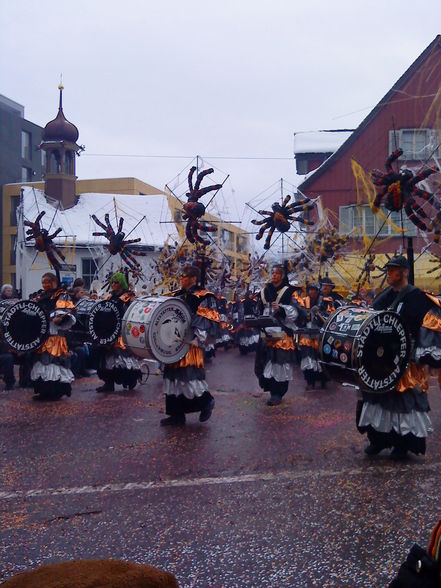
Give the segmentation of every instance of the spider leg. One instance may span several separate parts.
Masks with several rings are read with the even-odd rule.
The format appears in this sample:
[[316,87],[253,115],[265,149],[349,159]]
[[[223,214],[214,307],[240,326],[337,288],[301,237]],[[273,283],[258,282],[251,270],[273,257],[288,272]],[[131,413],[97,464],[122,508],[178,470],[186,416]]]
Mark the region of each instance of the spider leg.
[[414,187],[413,191],[412,189],[412,194],[417,197],[421,198],[431,204],[434,202],[435,198],[434,194],[431,193],[421,189],[417,187]]
[[54,254],[52,250],[47,250],[46,253],[48,260],[54,268],[54,269],[59,270],[60,270],[61,266],[60,262],[56,259]]
[[93,232],[92,235],[95,236],[103,236],[107,238],[108,240],[109,238],[108,233],[106,232]]
[[264,249],[267,250],[270,248],[271,240],[275,230],[275,227],[273,226],[269,229],[264,245]]
[[110,222],[110,217],[108,213],[105,214],[106,229],[108,233],[112,236],[116,235],[115,234],[112,226]]
[[92,218],[95,222],[97,224],[107,233],[107,229],[106,225],[99,220],[96,216],[97,215],[92,214]]
[[414,212],[418,215],[423,218],[428,218],[428,216],[424,210],[422,209],[422,205],[418,204],[414,198],[410,197],[405,201],[411,206],[411,207]]
[[425,179],[434,173],[437,173],[439,170],[436,168],[426,168],[417,173],[409,182],[410,186],[414,187],[416,184]]
[[266,225],[261,227],[256,236],[256,240],[260,240],[263,236],[265,232],[269,227],[269,225]]
[[189,219],[186,224],[186,228],[185,230],[186,236],[190,243],[194,243],[195,242],[194,229],[194,221],[190,219]]
[[118,224],[118,232],[122,232],[122,230],[124,222],[124,218],[122,217],[121,216]]
[[427,228],[425,224],[424,224],[414,212],[410,204],[408,202],[404,207],[406,214],[411,222],[421,230],[426,232]]
[[251,222],[252,224],[257,225],[263,225],[267,223],[268,223],[268,219],[264,218],[260,220],[252,219]]
[[192,194],[194,190],[193,185],[193,175],[197,168],[195,167],[197,166],[192,166],[190,170],[189,171],[188,178],[188,182],[189,190],[190,194]]
[[209,168],[207,169],[202,171],[198,174],[196,182],[194,186],[194,191],[197,192],[199,191],[201,182],[206,175],[213,173],[214,169],[213,168]]
[[124,241],[124,246],[126,246],[141,241],[141,238],[137,238],[135,239]]
[[125,260],[130,260],[131,263],[136,267],[140,267],[140,265],[131,253],[131,252],[126,249],[121,252],[121,256],[124,256]]
[[403,150],[400,148],[396,149],[392,153],[387,159],[385,163],[385,167],[388,172],[393,172],[392,163],[396,160],[403,154]]
[[290,200],[291,200],[291,195],[287,195],[284,199],[282,204],[282,208],[285,208]]
[[49,234],[47,238],[52,240],[53,239],[57,236],[58,236],[59,233],[63,231],[62,230],[61,228],[58,228],[55,232],[50,235]]
[[35,225],[39,225],[40,221],[42,218],[46,213],[47,212],[44,211],[40,212],[36,219],[34,223]]
[[199,189],[196,194],[197,194],[197,198],[198,200],[203,196],[209,192],[222,188],[222,184],[215,184],[217,185],[212,185]]
[[65,256],[63,253],[57,246],[53,244],[51,248],[64,262],[65,260]]

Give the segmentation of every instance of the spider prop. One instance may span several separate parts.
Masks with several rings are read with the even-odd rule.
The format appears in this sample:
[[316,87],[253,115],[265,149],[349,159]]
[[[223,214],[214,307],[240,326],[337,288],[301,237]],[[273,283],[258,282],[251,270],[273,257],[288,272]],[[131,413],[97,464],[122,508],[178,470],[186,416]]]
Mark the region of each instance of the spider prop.
[[434,267],[428,270],[427,269],[427,274],[431,274],[437,272],[439,273],[433,277],[438,280],[441,276],[441,258],[437,256],[432,254],[433,256],[430,260],[429,258],[429,263],[434,264]]
[[54,233],[49,234],[48,230],[42,228],[40,222],[46,211],[41,211],[34,222],[32,222],[25,220],[24,225],[30,228],[26,230],[26,241],[35,240],[35,249],[39,252],[45,252],[48,260],[55,270],[59,271],[61,268],[61,262],[56,258],[56,254],[62,261],[65,261],[65,257],[61,250],[53,243],[53,239],[63,230],[59,227]]
[[340,256],[340,250],[348,240],[348,236],[341,236],[335,227],[329,228],[323,227],[315,234],[314,238],[308,247],[309,252],[320,262],[324,262],[333,259],[337,260]]
[[[412,170],[403,167],[396,173],[391,164],[403,154],[403,149],[396,149],[388,158],[385,163],[386,173],[375,168],[371,173],[373,184],[379,188],[372,206],[374,212],[378,212],[385,197],[384,207],[390,211],[399,211],[403,209],[410,221],[422,231],[434,231],[434,241],[438,243],[440,239],[441,219],[440,205],[435,199],[435,195],[418,187],[417,184],[439,170],[435,167],[427,168],[415,174]],[[426,202],[438,211],[432,221],[421,206]],[[429,219],[429,225],[425,224],[424,219]],[[417,198],[423,202],[418,203]]]
[[367,283],[370,284],[371,282],[371,272],[376,269],[375,262],[375,255],[371,254],[365,262],[361,270],[359,275],[356,280],[356,282],[358,285],[358,291],[362,287]]
[[379,289],[383,288],[385,282],[387,277],[387,270],[386,265],[395,254],[385,254],[386,256],[386,264],[383,266],[374,265],[374,269],[378,270],[379,274],[370,276],[375,280],[381,278]]
[[124,220],[122,216],[119,220],[117,233],[114,231],[110,222],[109,214],[105,214],[105,224],[100,221],[94,214],[92,218],[105,232],[93,232],[93,236],[104,236],[109,241],[108,250],[111,255],[119,254],[123,260],[132,271],[140,271],[141,267],[134,257],[135,256],[143,256],[143,252],[138,252],[130,248],[131,244],[139,242],[142,238],[138,238],[130,240],[125,240],[125,233],[122,231]]
[[307,198],[295,202],[288,206],[292,196],[287,195],[282,204],[276,203],[272,203],[272,211],[260,210],[257,212],[265,218],[260,220],[252,219],[252,224],[261,226],[256,236],[256,240],[260,240],[268,229],[267,236],[264,245],[264,249],[267,250],[271,247],[271,239],[276,229],[281,233],[287,232],[290,228],[292,222],[299,222],[305,225],[312,225],[313,222],[300,216],[292,216],[298,213],[305,212],[313,208],[314,202]]
[[200,186],[203,179],[206,175],[213,173],[214,169],[210,168],[202,171],[198,173],[196,181],[193,187],[193,175],[197,168],[194,165],[190,170],[188,176],[188,182],[189,190],[186,194],[188,199],[183,208],[183,220],[187,221],[185,230],[187,239],[192,243],[199,242],[203,244],[209,244],[208,240],[202,238],[199,233],[200,229],[206,232],[216,232],[215,226],[200,223],[199,220],[204,215],[206,210],[205,205],[198,200],[206,194],[214,190],[218,190],[223,186],[220,184],[212,185],[201,188]]

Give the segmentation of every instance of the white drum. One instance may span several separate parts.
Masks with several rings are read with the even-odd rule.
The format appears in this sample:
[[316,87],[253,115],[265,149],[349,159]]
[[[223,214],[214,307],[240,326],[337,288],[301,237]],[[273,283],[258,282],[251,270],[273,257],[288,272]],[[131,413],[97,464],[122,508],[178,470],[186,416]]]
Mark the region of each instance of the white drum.
[[139,297],[131,304],[125,313],[122,322],[122,335],[124,343],[136,356],[143,358],[153,358],[162,363],[167,364],[173,363],[182,359],[189,349],[189,339],[191,335],[191,313],[189,308],[183,300],[177,298],[162,296]]

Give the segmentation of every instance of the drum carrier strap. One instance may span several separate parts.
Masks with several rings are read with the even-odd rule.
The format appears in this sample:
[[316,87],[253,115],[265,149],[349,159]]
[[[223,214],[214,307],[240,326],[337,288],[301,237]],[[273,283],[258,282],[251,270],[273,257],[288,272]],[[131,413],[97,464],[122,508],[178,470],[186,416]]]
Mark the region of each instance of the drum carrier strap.
[[[279,303],[283,295],[286,291],[288,288],[288,286],[284,286],[279,292],[276,299],[275,300],[276,303]],[[264,304],[268,304],[264,294],[264,289],[262,289],[261,292],[261,297],[262,301]]]

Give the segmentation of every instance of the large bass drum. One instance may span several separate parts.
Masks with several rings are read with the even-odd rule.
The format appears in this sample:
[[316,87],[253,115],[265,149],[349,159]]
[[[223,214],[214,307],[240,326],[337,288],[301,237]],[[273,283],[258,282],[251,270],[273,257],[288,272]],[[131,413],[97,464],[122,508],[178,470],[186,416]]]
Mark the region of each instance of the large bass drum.
[[395,388],[408,364],[410,352],[410,340],[408,332],[400,316],[394,311],[377,311],[357,307],[347,306],[339,309],[331,315],[321,331],[319,343],[319,352],[322,364],[331,379],[341,382],[351,383],[366,391],[378,393],[384,393]]
[[49,320],[45,311],[37,302],[28,300],[17,301],[13,304],[8,304],[1,317],[1,325],[4,341],[13,349],[18,352],[33,351],[42,345],[49,335]]
[[77,303],[75,309],[76,321],[71,330],[71,336],[74,341],[80,343],[89,342],[96,345],[106,345],[114,343],[120,335],[122,317],[117,305],[111,300],[96,300],[88,298],[84,298]]
[[162,363],[167,364],[173,363],[182,359],[189,349],[188,339],[190,335],[191,313],[189,308],[185,302],[178,298],[162,296],[139,297],[131,304],[124,315],[122,322],[122,331],[123,341],[134,354],[142,358],[152,358]]

